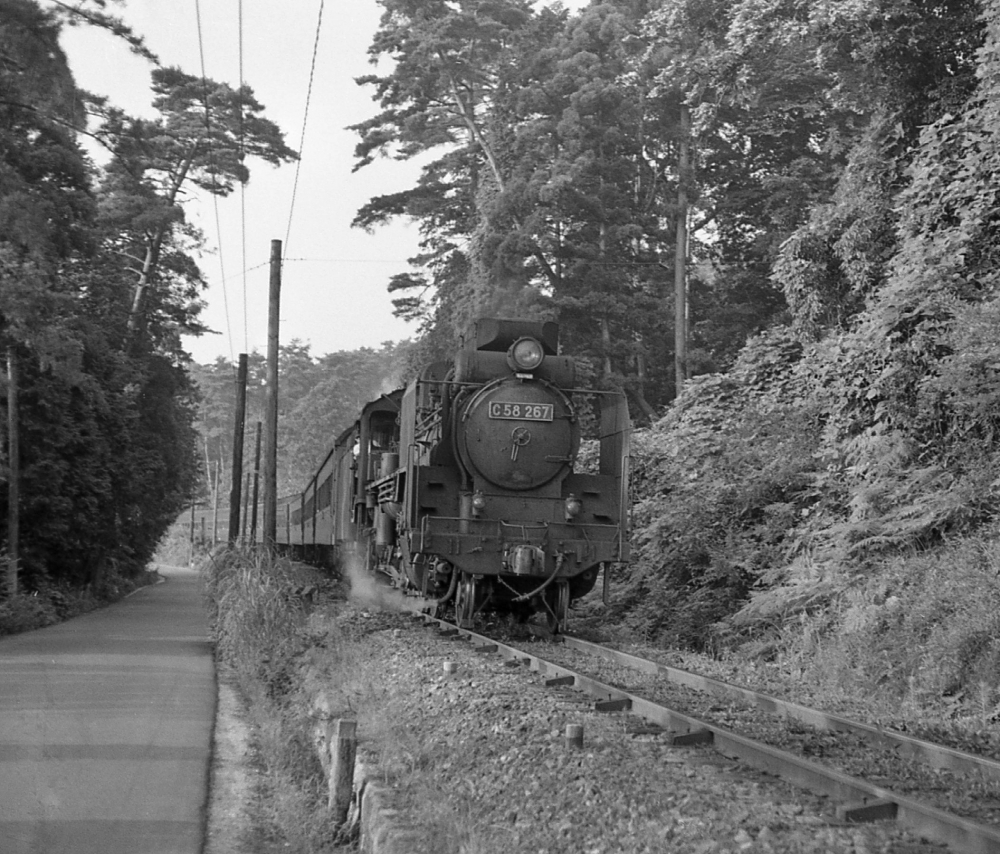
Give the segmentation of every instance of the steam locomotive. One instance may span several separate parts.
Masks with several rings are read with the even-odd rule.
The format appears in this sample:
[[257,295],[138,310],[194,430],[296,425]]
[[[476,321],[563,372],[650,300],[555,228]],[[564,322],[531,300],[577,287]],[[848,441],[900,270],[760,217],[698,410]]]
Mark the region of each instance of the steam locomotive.
[[[276,542],[311,561],[341,564],[351,561],[368,572],[386,575],[395,585],[420,594],[438,606],[453,605],[458,624],[468,627],[483,609],[512,612],[520,616],[543,612],[553,632],[564,627],[571,601],[591,591],[601,567],[628,560],[627,510],[630,421],[623,393],[576,388],[574,359],[558,353],[558,324],[550,322],[483,319],[453,361],[428,364],[408,386],[366,404],[355,423],[341,434],[301,494],[279,500]],[[581,471],[578,460],[585,424],[598,440],[591,471]]]

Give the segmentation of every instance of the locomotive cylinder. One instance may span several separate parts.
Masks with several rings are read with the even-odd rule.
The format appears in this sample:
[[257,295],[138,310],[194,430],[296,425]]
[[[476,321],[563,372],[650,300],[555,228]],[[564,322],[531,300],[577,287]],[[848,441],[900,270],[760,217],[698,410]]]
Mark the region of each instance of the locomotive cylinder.
[[395,531],[394,518],[380,508],[375,512],[375,537],[377,546],[392,546],[395,542]]

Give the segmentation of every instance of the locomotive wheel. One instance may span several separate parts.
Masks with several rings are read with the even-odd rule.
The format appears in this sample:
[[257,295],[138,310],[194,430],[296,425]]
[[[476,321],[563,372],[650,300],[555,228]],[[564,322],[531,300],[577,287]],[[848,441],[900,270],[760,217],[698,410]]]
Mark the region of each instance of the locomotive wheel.
[[476,609],[476,601],[478,589],[476,576],[466,573],[462,573],[459,579],[455,594],[455,618],[457,625],[461,628],[472,628]]
[[565,580],[560,580],[547,590],[545,595],[546,603],[546,620],[548,629],[554,634],[565,630],[568,614],[570,598],[569,582]]

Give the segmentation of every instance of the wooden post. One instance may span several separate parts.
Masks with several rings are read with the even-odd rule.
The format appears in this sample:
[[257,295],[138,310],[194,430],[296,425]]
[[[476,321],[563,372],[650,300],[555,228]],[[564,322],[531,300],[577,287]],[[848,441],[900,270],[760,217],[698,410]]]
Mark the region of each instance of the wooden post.
[[230,499],[230,513],[228,539],[230,547],[235,545],[240,533],[240,518],[244,438],[248,360],[247,354],[240,354],[237,378],[237,388],[236,411],[234,431],[232,472]]
[[250,495],[251,473],[247,470],[245,489],[243,495],[243,515],[242,522],[241,543],[245,546],[247,543],[248,525],[249,519],[248,504]]
[[687,105],[682,104],[680,110],[680,129],[681,133],[679,153],[678,176],[678,192],[675,255],[674,283],[675,287],[675,376],[676,396],[680,395],[688,373],[687,358],[687,287],[686,274],[688,201],[686,187],[689,168],[689,151],[690,117]]
[[255,441],[255,456],[253,474],[253,486],[250,534],[250,542],[257,543],[258,511],[260,476],[261,452],[261,421],[256,422]]
[[267,376],[265,395],[264,509],[262,541],[265,548],[272,549],[276,543],[277,455],[278,379],[279,334],[282,245],[281,240],[271,240],[268,333]]
[[353,794],[353,782],[357,743],[356,736],[357,721],[347,719],[340,719],[331,723],[328,732],[330,755],[329,792],[329,806],[335,826],[346,822]]
[[18,591],[19,532],[19,496],[20,474],[18,396],[18,386],[19,382],[16,349],[12,343],[7,349],[7,364],[8,444],[9,470],[8,493],[8,564],[6,570],[6,588],[8,597],[16,595]]

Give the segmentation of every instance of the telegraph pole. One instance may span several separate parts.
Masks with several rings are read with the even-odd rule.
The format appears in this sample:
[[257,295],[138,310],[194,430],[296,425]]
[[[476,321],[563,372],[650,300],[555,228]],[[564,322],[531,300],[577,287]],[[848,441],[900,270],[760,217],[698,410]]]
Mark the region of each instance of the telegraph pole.
[[244,437],[248,364],[248,354],[240,354],[237,378],[237,386],[236,413],[234,429],[232,475],[230,498],[230,512],[228,542],[230,547],[235,546],[240,534],[240,517]]
[[266,548],[273,548],[276,540],[277,472],[278,369],[280,299],[282,254],[282,242],[276,239],[271,241],[268,331],[267,378],[265,397],[264,467],[264,500],[262,542]]

